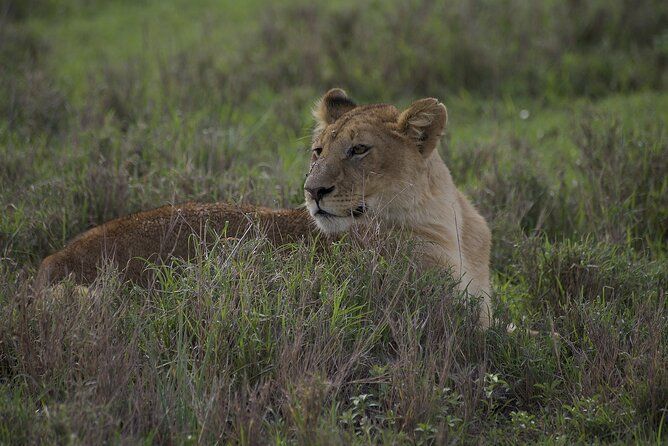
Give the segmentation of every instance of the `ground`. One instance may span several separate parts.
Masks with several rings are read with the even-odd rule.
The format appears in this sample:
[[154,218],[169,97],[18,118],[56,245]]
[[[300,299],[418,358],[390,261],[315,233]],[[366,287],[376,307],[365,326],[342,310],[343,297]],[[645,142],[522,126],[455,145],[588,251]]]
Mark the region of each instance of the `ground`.
[[[668,176],[667,9],[663,2],[497,2],[439,5],[426,1],[309,3],[292,0],[279,7],[260,2],[106,1],[10,1],[0,12],[0,392],[0,444],[73,443],[479,444],[664,443],[668,405],[668,256]],[[278,207],[298,207],[309,156],[310,108],[319,94],[336,85],[360,102],[388,102],[403,106],[420,97],[436,96],[449,107],[449,126],[440,150],[456,181],[486,217],[494,233],[492,272],[499,323],[485,334],[475,330],[470,305],[454,294],[450,278],[436,274],[418,277],[400,250],[381,255],[343,242],[323,256],[309,243],[275,248],[257,233],[241,241],[225,240],[190,261],[159,267],[155,286],[147,289],[122,284],[112,269],[84,296],[70,283],[37,300],[30,288],[39,260],[87,228],[123,214],[183,200],[247,202]],[[539,331],[539,336],[506,332],[507,323]]]

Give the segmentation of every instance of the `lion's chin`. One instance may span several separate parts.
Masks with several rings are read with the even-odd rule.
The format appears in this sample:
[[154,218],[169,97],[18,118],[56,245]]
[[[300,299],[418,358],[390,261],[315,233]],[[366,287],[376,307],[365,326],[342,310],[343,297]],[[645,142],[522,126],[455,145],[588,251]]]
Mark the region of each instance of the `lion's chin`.
[[324,233],[328,235],[332,235],[342,233],[348,231],[354,222],[354,217],[342,217],[327,215],[317,215],[312,215],[312,216],[318,228]]

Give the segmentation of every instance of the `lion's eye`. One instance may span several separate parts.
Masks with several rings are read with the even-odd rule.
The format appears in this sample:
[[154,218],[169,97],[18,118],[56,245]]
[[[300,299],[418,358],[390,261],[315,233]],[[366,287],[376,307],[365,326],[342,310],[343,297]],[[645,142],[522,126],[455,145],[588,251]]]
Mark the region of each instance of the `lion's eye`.
[[363,144],[357,144],[348,149],[348,156],[351,157],[355,155],[361,155],[366,153],[369,151],[371,147],[367,145]]
[[323,147],[316,147],[312,149],[313,154],[317,157],[319,157],[321,154],[323,149],[321,148]]

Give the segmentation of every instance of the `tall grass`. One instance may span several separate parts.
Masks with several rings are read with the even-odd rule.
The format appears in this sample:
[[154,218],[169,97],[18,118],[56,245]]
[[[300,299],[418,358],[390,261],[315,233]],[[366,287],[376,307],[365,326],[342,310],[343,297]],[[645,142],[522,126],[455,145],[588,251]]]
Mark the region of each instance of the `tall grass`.
[[365,98],[426,96],[441,92],[454,93],[464,90],[486,95],[535,95],[552,98],[574,95],[601,96],[612,92],[665,87],[666,43],[665,25],[668,21],[668,10],[662,2],[523,2],[519,1],[477,2],[409,1],[345,3],[331,6],[292,2],[285,6],[270,8],[261,15],[261,31],[256,39],[251,39],[242,60],[253,74],[247,82],[255,83],[259,79],[278,89],[292,88],[303,83],[324,87],[334,84],[348,85]]
[[[527,292],[528,316],[543,320],[547,316],[563,340],[506,334],[504,322],[484,335],[476,330],[468,303],[458,298],[448,277],[416,276],[402,248],[381,257],[376,250],[340,244],[327,254],[316,255],[312,245],[291,245],[276,250],[260,236],[238,241],[223,240],[191,261],[159,267],[155,285],[148,289],[123,287],[112,272],[102,276],[86,295],[66,283],[58,292],[36,301],[24,285],[13,289],[2,315],[3,374],[13,377],[2,407],[5,439],[96,442],[119,438],[130,440],[262,443],[291,438],[303,443],[472,441],[485,430],[500,439],[558,437],[579,441],[594,439],[645,439],[661,418],[665,401],[665,277],[654,264],[630,265],[606,247],[555,245],[533,257],[537,263],[513,266],[522,280],[514,284],[513,299]],[[642,268],[645,280],[635,279]]]

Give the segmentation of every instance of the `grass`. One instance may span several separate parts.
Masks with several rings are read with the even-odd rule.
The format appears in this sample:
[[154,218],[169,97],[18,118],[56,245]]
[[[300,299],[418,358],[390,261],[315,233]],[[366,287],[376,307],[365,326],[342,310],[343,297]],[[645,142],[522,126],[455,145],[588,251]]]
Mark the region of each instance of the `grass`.
[[[262,2],[100,2],[32,0],[0,7],[0,360],[0,444],[54,443],[429,444],[458,443],[515,444],[666,443],[668,398],[667,247],[668,209],[666,55],[666,9],[662,2],[589,2],[585,5],[510,2],[460,3],[447,8],[425,0],[364,4],[345,1],[316,7],[297,1],[267,8]],[[312,242],[275,248],[256,232],[239,241],[221,238],[190,260],[157,266],[157,281],[147,289],[121,283],[115,271],[107,270],[86,296],[70,282],[37,300],[30,286],[40,259],[89,227],[120,215],[171,202],[229,200],[281,207],[301,204],[313,99],[335,84],[362,101],[385,101],[404,106],[420,96],[437,96],[447,104],[451,120],[440,150],[456,181],[471,197],[494,229],[493,278],[499,322],[485,334],[472,328],[471,305],[454,292],[450,277],[417,275],[401,247],[383,253],[345,241],[323,255]],[[504,331],[507,322],[560,335],[560,339]]]

